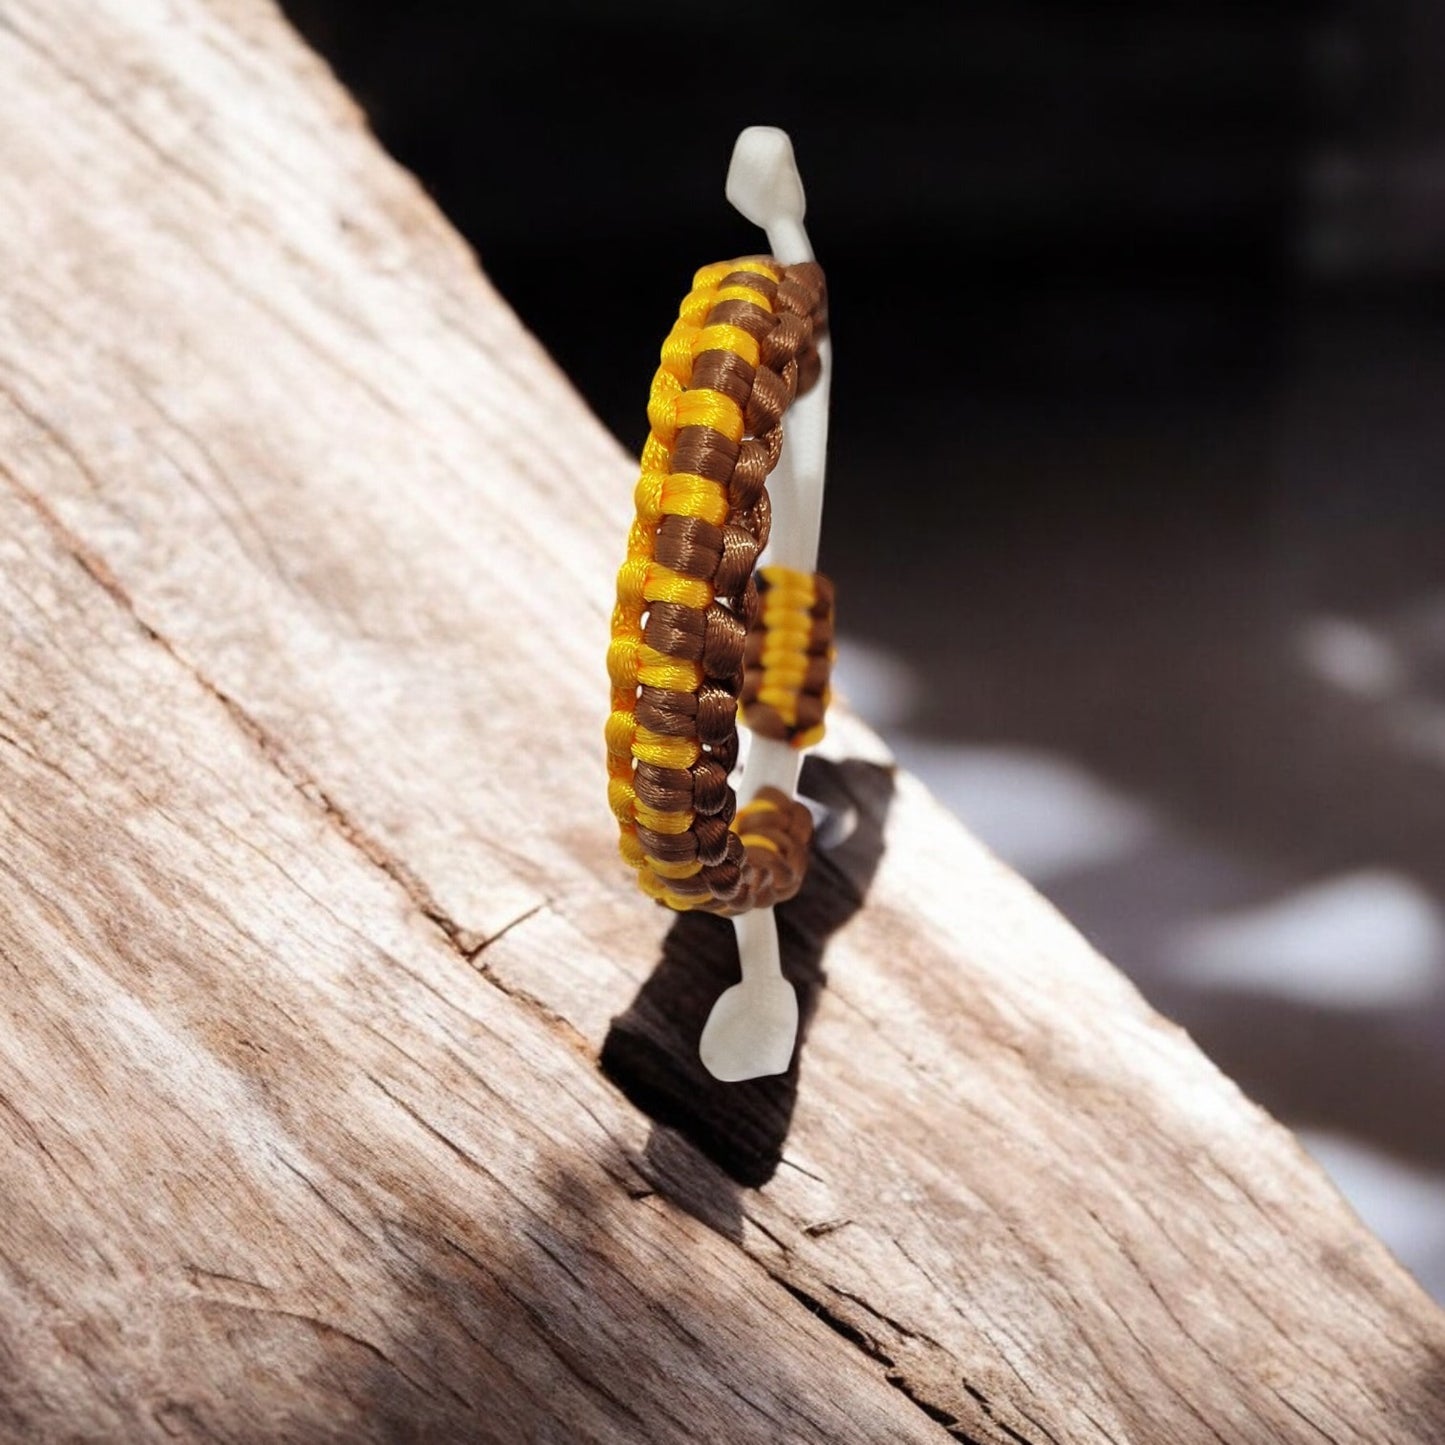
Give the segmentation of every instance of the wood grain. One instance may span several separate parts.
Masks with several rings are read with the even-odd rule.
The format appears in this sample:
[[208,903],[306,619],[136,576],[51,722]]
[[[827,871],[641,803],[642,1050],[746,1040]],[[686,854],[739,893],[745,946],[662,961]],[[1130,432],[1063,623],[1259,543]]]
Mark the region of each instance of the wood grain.
[[711,1084],[694,1060],[700,1015],[733,964],[727,926],[648,908],[617,861],[600,778],[606,620],[632,492],[629,464],[481,276],[473,258],[271,8],[254,0],[63,0],[0,10],[0,261],[0,626],[0,1010],[0,1426],[12,1439],[967,1440],[978,1442],[1435,1442],[1445,1437],[1445,1321],[1298,1149],[1029,889],[995,863],[845,716],[808,783],[858,818],[784,915],[785,964],[804,992],[807,1038],[793,1075],[742,1087]]

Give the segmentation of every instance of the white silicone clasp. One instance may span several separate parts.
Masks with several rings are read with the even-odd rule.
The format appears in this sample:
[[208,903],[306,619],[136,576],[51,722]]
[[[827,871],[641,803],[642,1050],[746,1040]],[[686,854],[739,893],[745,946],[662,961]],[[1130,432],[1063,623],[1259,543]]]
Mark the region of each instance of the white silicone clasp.
[[[738,1081],[786,1072],[797,1040],[798,1010],[795,991],[782,974],[775,919],[771,908],[753,910],[734,919],[743,981],[725,991],[711,1011],[700,1040],[700,1056],[707,1070],[722,1081]],[[767,554],[769,561],[808,573],[816,569],[824,490],[831,355],[826,338],[819,345],[821,369],[816,385],[787,411],[782,452],[770,486],[772,525]],[[736,142],[726,184],[726,197],[743,215],[766,231],[772,256],[787,265],[814,259],[803,223],[805,196],[788,134],[779,128],[756,126],[742,130]],[[740,810],[767,785],[795,795],[802,755],[788,744],[754,736],[744,766],[738,802]]]

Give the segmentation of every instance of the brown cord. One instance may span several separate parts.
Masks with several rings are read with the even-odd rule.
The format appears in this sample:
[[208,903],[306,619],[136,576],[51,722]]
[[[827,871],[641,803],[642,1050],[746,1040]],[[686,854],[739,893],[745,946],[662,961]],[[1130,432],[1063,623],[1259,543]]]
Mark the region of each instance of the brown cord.
[[[740,698],[749,705],[748,722],[766,736],[792,737],[819,724],[826,701],[826,657],[832,648],[831,585],[819,577],[807,675],[792,731],[775,710],[757,701],[763,640],[755,566],[767,539],[771,516],[765,484],[781,453],[783,416],[795,397],[813,386],[819,373],[818,343],[826,330],[826,293],[822,269],[814,262],[785,266],[766,260],[777,280],[752,269],[736,271],[718,282],[718,290],[743,288],[765,298],[773,310],[736,294],[713,304],[702,325],[737,327],[759,342],[756,368],[736,351],[718,348],[696,354],[686,391],[709,390],[728,398],[743,412],[743,436],[736,442],[708,425],[680,425],[672,444],[671,472],[700,476],[725,488],[729,511],[720,526],[697,516],[665,515],[656,529],[655,561],[683,577],[708,581],[717,600],[702,609],[666,601],[651,602],[644,626],[645,644],[670,660],[701,665],[704,681],[694,693],[643,685],[636,700],[636,723],[663,737],[696,740],[702,752],[687,770],[638,762],[631,779],[639,804],[660,814],[694,813],[691,828],[681,833],[660,832],[637,820],[636,835],[645,856],[665,865],[665,891],[687,905],[729,915],[783,901],[795,895],[804,875],[813,823],[806,806],[769,788],[735,821],[736,800],[728,779],[738,753],[737,715]],[[689,876],[671,876],[695,859],[703,866]]]
[[811,574],[812,602],[808,612],[807,638],[802,650],[807,667],[800,680],[788,689],[788,715],[773,701],[760,699],[760,694],[768,693],[770,679],[763,654],[768,643],[767,598],[774,585],[769,575],[773,569],[764,568],[757,577],[764,616],[749,631],[744,655],[745,677],[739,700],[745,724],[760,736],[796,745],[822,727],[830,699],[830,679],[834,650],[834,589],[830,579],[819,573]]

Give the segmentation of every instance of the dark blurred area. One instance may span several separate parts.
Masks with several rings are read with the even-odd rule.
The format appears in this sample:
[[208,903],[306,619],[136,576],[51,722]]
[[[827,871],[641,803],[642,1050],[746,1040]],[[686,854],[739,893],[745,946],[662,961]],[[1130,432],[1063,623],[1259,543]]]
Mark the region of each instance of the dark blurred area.
[[1426,1285],[1445,1297],[1445,84],[1445,7],[1433,0],[1191,5],[894,4],[865,24],[825,7],[534,4],[524,7],[288,0],[285,9],[363,104],[378,135],[474,244],[490,277],[627,447],[638,448],[658,345],[695,266],[764,245],[721,196],[732,140],[744,124],[777,124],[791,132],[809,193],[808,227],[830,278],[837,363],[824,564],[840,585],[844,689],[984,839],[1032,878],[1249,1092],[1293,1125]]

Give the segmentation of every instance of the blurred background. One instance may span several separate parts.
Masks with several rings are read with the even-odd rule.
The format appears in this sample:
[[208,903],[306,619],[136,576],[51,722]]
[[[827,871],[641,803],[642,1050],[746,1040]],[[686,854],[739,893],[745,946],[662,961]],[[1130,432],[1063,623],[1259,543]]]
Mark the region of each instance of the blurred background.
[[721,197],[732,140],[743,124],[774,123],[791,131],[809,192],[809,229],[830,277],[837,368],[824,566],[840,584],[841,688],[982,839],[1039,886],[1252,1096],[1289,1124],[1422,1283],[1445,1301],[1445,204],[1445,7],[1433,0],[1064,6],[981,0],[967,6],[891,4],[868,24],[839,19],[836,6],[733,4],[711,13],[650,0],[611,5],[284,0],[292,19],[359,98],[380,137],[471,241],[491,278],[627,448],[638,449],[657,348],[696,265],[763,245]]

